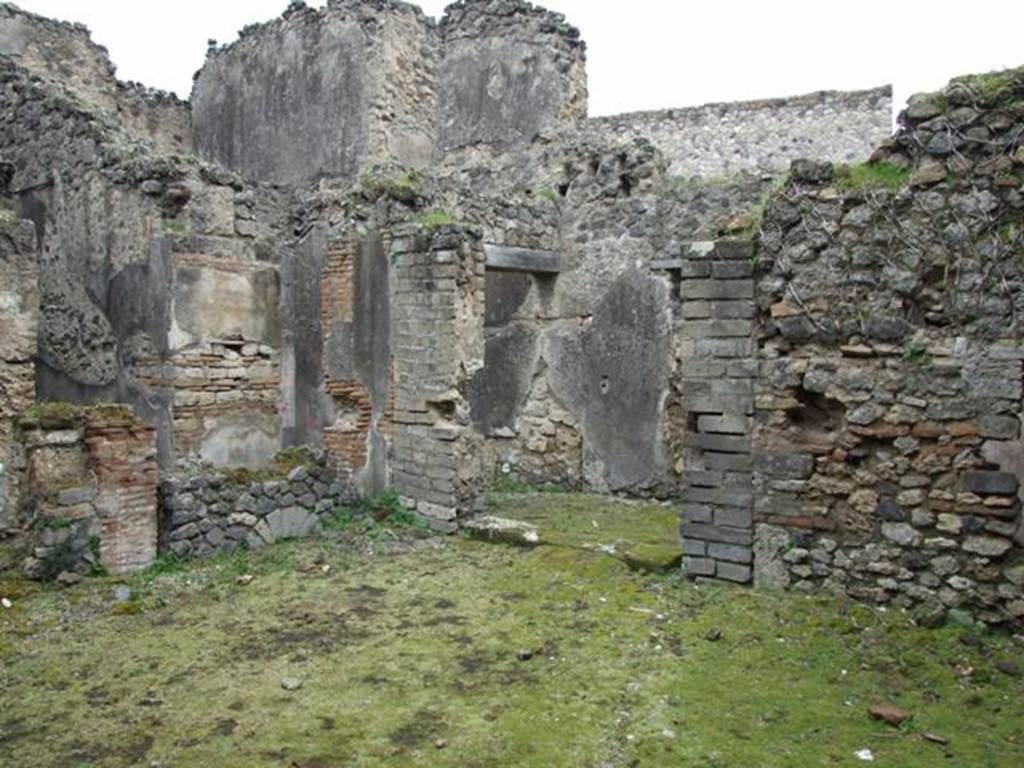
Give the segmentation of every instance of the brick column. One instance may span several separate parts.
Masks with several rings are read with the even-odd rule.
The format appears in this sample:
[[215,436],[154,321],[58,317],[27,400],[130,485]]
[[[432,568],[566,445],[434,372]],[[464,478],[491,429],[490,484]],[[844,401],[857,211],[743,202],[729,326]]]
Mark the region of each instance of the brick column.
[[472,375],[484,365],[484,254],[479,235],[461,227],[447,226],[429,229],[418,228],[397,232],[392,251],[394,269],[392,342],[396,391],[395,432],[393,450],[393,484],[411,508],[438,530],[455,531],[460,518],[477,508],[481,497],[481,437],[470,427],[470,407],[465,397]]
[[680,310],[682,316],[684,401],[688,422],[685,446],[687,463],[683,486],[682,532],[684,547],[684,571],[691,577],[713,577],[746,584],[752,580],[752,470],[751,441],[754,381],[758,373],[754,332],[753,244],[745,242],[721,241],[685,245],[678,263]]
[[128,408],[119,406],[92,408],[86,414],[85,441],[88,453],[88,463],[96,483],[95,507],[100,527],[100,560],[105,569],[112,573],[127,573],[143,569],[153,562],[157,553],[157,493],[158,471],[155,429],[140,422]]

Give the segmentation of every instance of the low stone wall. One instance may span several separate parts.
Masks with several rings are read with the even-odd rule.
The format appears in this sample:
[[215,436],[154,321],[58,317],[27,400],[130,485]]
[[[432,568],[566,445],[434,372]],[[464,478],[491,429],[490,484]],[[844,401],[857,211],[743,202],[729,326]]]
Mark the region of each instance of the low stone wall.
[[276,478],[245,480],[238,477],[215,472],[178,474],[162,479],[159,489],[161,517],[161,549],[182,557],[203,557],[234,550],[243,544],[250,548],[258,548],[278,541],[308,536],[319,528],[321,520],[333,514],[339,505],[353,501],[350,490],[338,483],[323,453],[309,454],[308,460]]

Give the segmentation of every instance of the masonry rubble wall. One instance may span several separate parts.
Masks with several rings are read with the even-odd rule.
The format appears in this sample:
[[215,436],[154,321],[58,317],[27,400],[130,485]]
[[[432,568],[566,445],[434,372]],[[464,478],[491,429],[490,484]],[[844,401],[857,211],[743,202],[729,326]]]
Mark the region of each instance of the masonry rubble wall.
[[848,92],[826,91],[792,97],[741,102],[711,104],[694,107],[593,118],[588,121],[585,129],[627,140],[641,137],[651,141],[669,160],[669,174],[683,178],[697,177],[708,180],[746,173],[778,176],[786,174],[791,161],[802,158],[813,158],[839,163],[861,163],[892,133],[893,117],[892,87],[887,86],[869,90]]
[[504,150],[521,147],[552,130],[576,125],[586,117],[588,100],[586,69],[586,48],[578,30],[567,23],[563,16],[518,0],[464,1],[449,5],[439,27],[442,49],[438,80],[440,92],[440,151],[444,153],[478,145]]
[[265,188],[248,188],[230,174],[192,159],[159,155],[115,123],[101,119],[45,80],[32,79],[24,68],[4,58],[2,102],[9,119],[0,131],[0,151],[13,165],[10,185],[19,213],[34,222],[41,252],[39,352],[36,362],[37,395],[40,399],[83,403],[115,401],[131,403],[148,422],[160,427],[160,457],[165,467],[191,452],[228,466],[269,459],[281,446],[279,415],[279,259],[281,192]]
[[797,163],[787,187],[769,204],[763,228],[757,293],[761,371],[755,398],[754,471],[757,573],[760,584],[810,591],[822,589],[915,609],[922,620],[939,622],[949,610],[967,611],[990,623],[1018,622],[1024,617],[1024,525],[1021,514],[1022,345],[1021,334],[1024,173],[1024,75],[1019,71],[957,80],[942,93],[915,99],[902,117],[902,130],[876,154],[876,173],[885,174],[891,184],[857,183],[827,163]]
[[222,473],[208,465],[185,468],[160,478],[159,505],[161,520],[160,549],[182,558],[203,557],[232,552],[241,546],[256,549],[281,541],[309,536],[319,530],[322,522],[335,514],[340,506],[353,500],[350,485],[339,482],[323,451],[292,452],[284,455],[294,466],[284,471],[249,473]]
[[[196,134],[217,145],[210,155],[252,178],[286,180],[285,186],[254,183],[196,159],[163,156],[104,113],[103,59],[73,27],[53,32],[88,61],[83,102],[29,53],[0,58],[0,155],[8,160],[18,216],[32,220],[42,259],[36,385],[41,399],[122,400],[159,428],[159,454],[166,470],[188,456],[224,468],[266,465],[283,444],[323,447],[318,476],[232,490],[187,474],[164,495],[174,545],[200,555],[247,540],[276,513],[288,530],[311,529],[340,491],[372,493],[393,484],[432,525],[449,531],[477,506],[481,485],[498,473],[591,490],[680,499],[688,573],[907,604],[928,618],[960,608],[993,622],[1021,619],[1019,268],[1022,152],[1019,72],[962,80],[938,96],[914,100],[896,137],[882,142],[870,165],[845,168],[826,162],[788,162],[802,153],[841,163],[859,159],[888,131],[891,94],[886,89],[587,121],[584,44],[561,17],[513,0],[456,3],[436,28],[416,10],[396,2],[336,0],[320,11],[294,4],[281,19],[247,30],[236,44],[213,51],[197,82]],[[248,103],[238,71],[299,47],[311,55],[280,72],[295,105]],[[348,136],[346,155],[303,140],[291,120],[322,137]],[[248,131],[250,156],[234,155],[236,129]],[[318,88],[326,71],[337,80],[326,101]],[[174,508],[178,494],[194,497],[193,509]]]
[[436,144],[436,31],[418,7],[391,0],[368,2],[333,0],[319,10],[293,3],[281,18],[245,29],[237,42],[221,48],[211,48],[207,62],[197,76],[192,96],[195,142],[198,153],[251,179],[298,184],[333,176],[356,180],[366,165],[387,159],[415,168],[429,164]]

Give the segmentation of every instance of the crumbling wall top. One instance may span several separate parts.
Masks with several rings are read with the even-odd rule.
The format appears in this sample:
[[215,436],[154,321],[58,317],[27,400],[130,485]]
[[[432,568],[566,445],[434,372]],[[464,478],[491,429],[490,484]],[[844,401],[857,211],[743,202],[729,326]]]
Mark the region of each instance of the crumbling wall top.
[[[237,40],[222,44],[211,39],[207,54],[207,60],[219,57],[229,52],[261,46],[268,35],[278,34],[291,27],[303,27],[309,25],[322,25],[330,21],[353,21],[370,30],[379,25],[382,18],[388,15],[408,16],[416,19],[426,26],[433,27],[436,23],[417,6],[400,0],[331,0],[320,8],[311,7],[302,0],[293,0],[280,16],[264,22],[248,24],[239,31]],[[194,79],[198,79],[201,70],[194,74]]]
[[557,13],[521,0],[459,0],[446,8],[441,23],[441,32],[446,40],[499,36],[531,42],[539,42],[546,36],[555,36],[560,38],[571,48],[585,54],[586,46],[579,29],[569,24],[563,14]]

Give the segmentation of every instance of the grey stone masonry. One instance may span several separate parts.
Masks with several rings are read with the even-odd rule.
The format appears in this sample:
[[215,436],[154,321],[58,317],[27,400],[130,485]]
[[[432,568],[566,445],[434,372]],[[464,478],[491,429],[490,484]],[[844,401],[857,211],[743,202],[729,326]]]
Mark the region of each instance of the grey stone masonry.
[[473,374],[484,365],[484,293],[485,257],[479,234],[455,225],[433,228],[418,227],[396,232],[392,253],[396,279],[393,298],[393,344],[396,400],[394,423],[392,481],[405,503],[436,530],[454,532],[461,518],[477,509],[481,495],[481,438],[470,426],[470,407],[463,395]]
[[682,341],[681,368],[683,402],[688,424],[685,437],[686,469],[683,478],[682,535],[685,549],[684,570],[691,577],[704,576],[742,583],[752,581],[752,544],[753,516],[751,441],[754,379],[756,375],[753,315],[752,243],[738,241],[691,243],[683,246],[680,258],[658,262],[655,266],[678,274],[679,318]]

